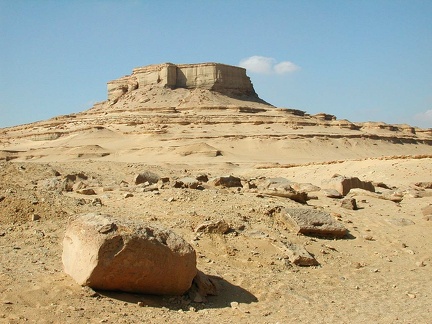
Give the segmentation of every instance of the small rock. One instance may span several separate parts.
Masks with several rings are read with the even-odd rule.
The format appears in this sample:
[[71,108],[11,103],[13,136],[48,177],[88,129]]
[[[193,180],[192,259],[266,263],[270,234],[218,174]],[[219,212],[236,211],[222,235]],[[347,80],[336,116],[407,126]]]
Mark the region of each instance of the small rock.
[[96,195],[96,191],[95,193],[94,189],[90,188],[82,188],[84,189],[80,189],[76,191],[78,194],[89,195]]
[[214,186],[229,187],[243,187],[242,183],[240,178],[236,177],[230,175],[230,176],[214,178],[211,182],[212,182]]
[[344,196],[335,189],[322,189],[321,192],[323,192],[326,197],[330,198],[334,198],[338,199],[343,197]]
[[391,224],[398,226],[404,226],[412,225],[416,224],[412,221],[408,219],[404,218],[394,218],[392,219],[387,219],[386,221]]
[[353,210],[357,210],[358,208],[356,203],[356,199],[354,198],[346,198],[341,201],[341,207],[346,209]]
[[[432,204],[430,204],[426,206],[421,209],[423,216],[432,216]],[[1,202],[1,198],[0,196],[0,200]]]
[[98,207],[102,206],[102,202],[100,198],[95,198],[91,201],[91,205],[94,206],[100,206]]
[[227,222],[223,220],[218,220],[220,221],[208,221],[201,224],[196,227],[195,232],[201,232],[219,234],[223,234],[227,233],[230,229],[230,227]]
[[36,221],[40,219],[41,217],[37,214],[33,214],[31,217],[31,221]]
[[408,293],[406,293],[408,297],[412,299],[416,298],[416,294],[407,292]]
[[124,196],[125,199],[128,198],[135,196],[131,193],[126,193]]
[[230,303],[231,308],[236,309],[238,309],[239,305],[239,303],[234,301]]
[[4,200],[5,198],[5,196],[0,196],[0,202]]
[[417,263],[416,261],[416,266],[419,267],[424,267],[425,265],[424,261],[418,261]]
[[201,174],[197,176],[196,179],[197,180],[203,182],[208,182],[208,180],[209,180],[207,175],[205,174]]

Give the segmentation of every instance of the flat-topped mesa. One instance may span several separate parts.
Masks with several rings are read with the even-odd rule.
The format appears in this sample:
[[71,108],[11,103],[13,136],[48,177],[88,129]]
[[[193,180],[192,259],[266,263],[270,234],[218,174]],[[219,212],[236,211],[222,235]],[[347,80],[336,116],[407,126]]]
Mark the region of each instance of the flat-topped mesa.
[[179,88],[193,89],[197,88],[232,94],[241,94],[249,96],[258,97],[248,76],[244,68],[217,63],[184,64],[178,65],[169,63],[151,65],[134,69],[132,74],[109,82],[107,83],[108,93],[108,100],[115,103],[122,95],[130,91],[150,85],[174,89]]

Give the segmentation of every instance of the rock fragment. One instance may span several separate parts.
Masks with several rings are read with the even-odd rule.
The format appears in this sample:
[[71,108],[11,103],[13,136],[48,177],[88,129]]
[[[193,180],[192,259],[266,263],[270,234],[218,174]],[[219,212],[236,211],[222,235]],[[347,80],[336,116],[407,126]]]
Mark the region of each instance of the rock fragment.
[[223,220],[218,220],[220,221],[207,221],[201,224],[196,227],[195,232],[200,232],[216,234],[225,234],[230,230],[230,226],[227,222]]
[[415,183],[415,186],[425,189],[432,189],[432,182],[419,182]]
[[306,235],[320,235],[341,238],[347,234],[347,229],[340,223],[333,219],[331,215],[325,212],[313,209],[299,208],[281,208],[276,209],[275,214],[284,224],[296,233],[300,233]]
[[356,199],[352,198],[346,198],[341,201],[341,207],[347,209],[352,210],[356,210],[358,209],[356,201]]
[[206,302],[206,297],[210,295],[214,296],[218,295],[218,287],[215,281],[210,277],[206,275],[201,271],[198,270],[191,287],[188,293],[191,300],[195,302],[201,303],[202,302]]
[[297,244],[291,243],[285,243],[279,242],[278,244],[272,243],[281,250],[289,260],[293,264],[300,266],[313,266],[318,265],[317,260],[302,246]]
[[94,189],[90,188],[82,188],[84,189],[80,189],[76,190],[76,193],[84,195],[96,195],[96,193]]
[[423,215],[423,219],[427,220],[429,220],[427,221],[432,220],[432,204],[430,204],[426,206],[421,209]]
[[161,177],[157,174],[150,171],[145,171],[135,176],[134,182],[136,185],[147,182],[150,184],[154,184],[158,182],[160,178]]
[[358,188],[373,192],[375,192],[375,189],[371,181],[362,181],[356,177],[347,177],[340,175],[335,174],[331,179],[322,181],[322,185],[324,188],[333,189],[337,190],[340,194],[344,196],[348,194],[350,190],[354,188]]
[[174,181],[173,187],[176,188],[181,188],[198,189],[201,184],[201,182],[194,178],[190,177],[183,177],[185,178],[181,178]]
[[243,187],[242,183],[240,178],[233,176],[229,175],[231,176],[223,176],[212,179],[211,182],[214,186],[219,186],[228,188],[233,187]]

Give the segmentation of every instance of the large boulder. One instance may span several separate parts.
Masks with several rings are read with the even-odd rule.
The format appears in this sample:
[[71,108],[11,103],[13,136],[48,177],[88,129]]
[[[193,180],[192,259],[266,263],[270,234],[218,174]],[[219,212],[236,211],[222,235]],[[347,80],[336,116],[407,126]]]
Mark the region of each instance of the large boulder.
[[340,194],[344,196],[348,194],[350,190],[354,188],[358,188],[372,192],[375,192],[375,188],[372,183],[373,182],[367,181],[362,181],[356,177],[347,177],[340,175],[334,175],[331,179],[322,181],[322,186],[327,189],[333,189],[337,190]]
[[78,284],[96,289],[163,295],[181,295],[189,289],[197,272],[196,265],[196,254],[191,245],[171,231],[158,228],[148,224],[119,220],[107,215],[91,213],[73,218],[67,227],[63,243],[63,252],[62,259],[65,272],[71,276]]

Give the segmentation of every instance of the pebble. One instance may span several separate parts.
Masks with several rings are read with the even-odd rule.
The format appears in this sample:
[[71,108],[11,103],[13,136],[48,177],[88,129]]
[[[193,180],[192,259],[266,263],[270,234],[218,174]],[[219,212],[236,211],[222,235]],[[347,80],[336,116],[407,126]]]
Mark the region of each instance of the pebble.
[[230,304],[231,308],[236,309],[239,307],[239,303],[234,301],[235,302],[231,302]]
[[424,267],[425,265],[426,264],[422,261],[418,261],[417,263],[416,261],[416,266],[419,267]]
[[41,217],[37,214],[32,214],[30,219],[31,221],[35,221],[40,220]]

